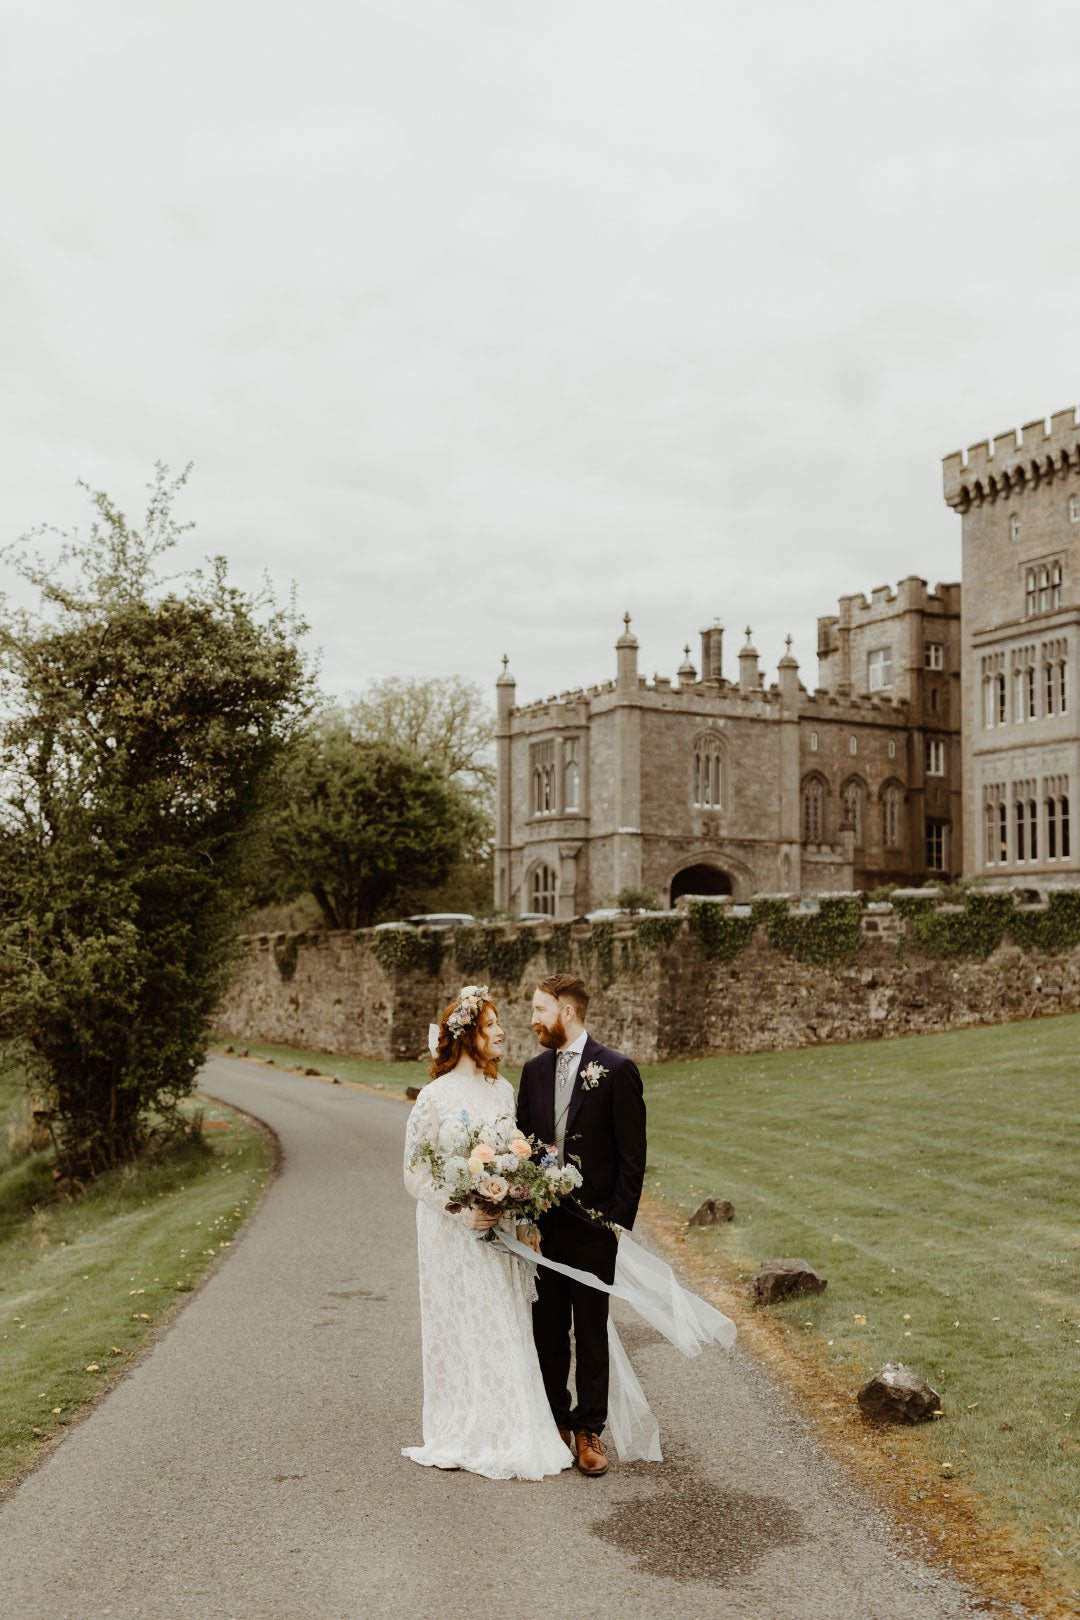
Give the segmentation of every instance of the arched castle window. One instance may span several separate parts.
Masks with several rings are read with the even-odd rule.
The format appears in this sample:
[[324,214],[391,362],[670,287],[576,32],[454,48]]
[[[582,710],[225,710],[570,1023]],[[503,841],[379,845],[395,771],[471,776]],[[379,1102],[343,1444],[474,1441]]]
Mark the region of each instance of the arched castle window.
[[812,731],[810,734],[810,751],[817,752],[819,747],[819,737],[817,731]]
[[1004,673],[998,673],[995,679],[996,707],[996,722],[1000,725],[1005,723],[1007,718],[1007,693],[1006,678]]
[[865,807],[866,791],[865,786],[859,778],[851,777],[844,785],[842,792],[842,799],[846,821],[853,825],[855,832],[855,845],[863,848],[865,841]]
[[1036,613],[1038,605],[1037,584],[1037,577],[1035,569],[1027,569],[1025,577],[1025,594],[1026,614],[1031,615]]
[[692,783],[693,805],[698,808],[718,809],[722,807],[723,773],[722,744],[714,734],[705,734],[696,740],[694,746]]
[[551,814],[556,811],[555,744],[553,738],[545,741],[534,743],[530,746],[530,765],[532,784],[532,814],[537,815]]
[[533,869],[530,887],[530,910],[554,916],[557,887],[557,876],[555,870],[543,863]]
[[1013,540],[1019,538],[1020,532],[1020,519],[1019,514],[1013,513],[1010,517],[1010,535]]
[[1062,562],[1056,560],[1050,564],[1050,609],[1060,608],[1061,604],[1062,570]]
[[1068,504],[1068,516],[1070,522],[1080,522],[1080,495],[1073,494],[1069,497]]
[[580,748],[580,738],[571,738],[564,741],[563,784],[563,803],[565,812],[578,812],[582,809],[581,789]]
[[825,783],[821,777],[814,775],[804,781],[802,789],[802,840],[808,843],[821,843],[825,841]]
[[902,787],[896,783],[888,783],[882,791],[882,841],[884,849],[896,849],[902,846],[902,838],[904,793]]

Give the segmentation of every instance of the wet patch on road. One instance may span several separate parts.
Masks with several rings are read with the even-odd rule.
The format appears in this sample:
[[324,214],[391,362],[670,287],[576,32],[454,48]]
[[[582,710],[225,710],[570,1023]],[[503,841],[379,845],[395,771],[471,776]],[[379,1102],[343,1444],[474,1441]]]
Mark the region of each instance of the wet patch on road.
[[802,1516],[781,1498],[726,1489],[704,1474],[689,1457],[669,1456],[663,1464],[643,1463],[622,1466],[612,1481],[636,1477],[663,1487],[650,1496],[628,1498],[590,1525],[590,1533],[634,1558],[639,1571],[685,1583],[726,1586],[752,1572],[765,1557],[780,1549],[804,1544],[814,1539],[803,1527]]

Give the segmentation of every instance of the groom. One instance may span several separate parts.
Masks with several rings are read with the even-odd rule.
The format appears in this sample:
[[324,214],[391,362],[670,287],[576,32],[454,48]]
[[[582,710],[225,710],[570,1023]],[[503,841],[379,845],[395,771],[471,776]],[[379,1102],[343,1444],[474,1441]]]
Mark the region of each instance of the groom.
[[[540,1218],[542,1252],[547,1258],[593,1273],[608,1284],[614,1280],[618,1234],[593,1215],[627,1230],[634,1224],[646,1166],[645,1108],[640,1074],[631,1059],[594,1041],[584,1025],[590,995],[582,979],[559,973],[540,981],[533,998],[532,1027],[545,1051],[523,1065],[516,1116],[521,1130],[555,1146],[561,1163],[568,1157],[578,1160],[584,1180],[575,1197],[565,1199]],[[537,1268],[538,1298],[533,1308],[534,1336],[549,1403],[564,1442],[576,1453],[578,1468],[589,1477],[605,1474],[609,1466],[600,1437],[606,1423],[608,1389],[607,1294],[542,1267]],[[576,1360],[576,1406],[572,1407],[568,1387],[572,1328]]]

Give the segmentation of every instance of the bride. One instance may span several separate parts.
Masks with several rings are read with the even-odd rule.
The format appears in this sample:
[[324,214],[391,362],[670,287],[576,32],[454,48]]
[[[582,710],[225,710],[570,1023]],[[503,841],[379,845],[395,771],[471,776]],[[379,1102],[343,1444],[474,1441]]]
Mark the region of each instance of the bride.
[[[479,1241],[479,1234],[497,1221],[477,1209],[450,1215],[423,1162],[411,1167],[414,1150],[425,1140],[437,1140],[440,1126],[467,1113],[471,1124],[492,1124],[515,1115],[514,1088],[497,1074],[504,1036],[491,1000],[460,996],[443,1014],[431,1069],[432,1081],[422,1089],[408,1120],[405,1149],[405,1185],[416,1199],[424,1383],[423,1446],[403,1447],[403,1455],[427,1466],[465,1469],[488,1477],[538,1480],[571,1467],[574,1458],[560,1436],[548,1403],[533,1338],[531,1306],[537,1292],[532,1269],[497,1245]],[[534,1233],[506,1216],[497,1219],[507,1236],[535,1245]]]

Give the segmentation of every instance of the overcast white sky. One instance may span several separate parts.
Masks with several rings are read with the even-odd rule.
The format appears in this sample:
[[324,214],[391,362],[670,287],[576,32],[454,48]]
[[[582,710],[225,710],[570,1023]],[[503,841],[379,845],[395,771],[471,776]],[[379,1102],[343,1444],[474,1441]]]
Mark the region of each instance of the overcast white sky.
[[0,50],[2,429],[0,541],[44,520],[66,526],[82,517],[81,476],[137,515],[154,461],[196,464],[181,515],[198,519],[190,553],[225,552],[241,582],[296,580],[332,694],[387,674],[459,673],[488,684],[508,650],[521,701],[611,675],[623,609],[632,611],[644,672],[672,673],[703,622],[724,619],[728,674],[745,623],[770,666],[790,629],[807,685],[816,681],[815,621],[839,596],[918,572],[933,581],[959,577],[959,521],[941,503],[941,455],[1080,399],[1080,214],[1076,154],[1080,6],[1062,3],[686,0],[377,0],[183,0],[6,0]]

